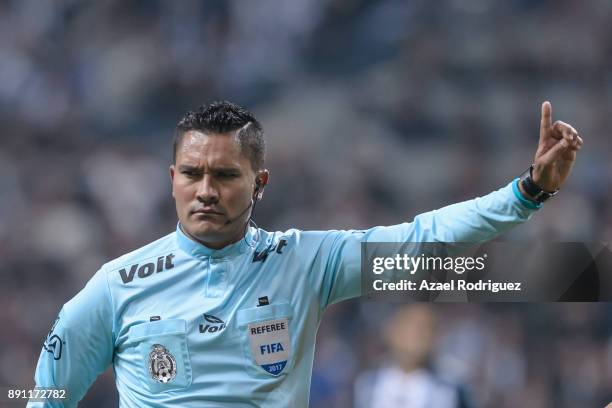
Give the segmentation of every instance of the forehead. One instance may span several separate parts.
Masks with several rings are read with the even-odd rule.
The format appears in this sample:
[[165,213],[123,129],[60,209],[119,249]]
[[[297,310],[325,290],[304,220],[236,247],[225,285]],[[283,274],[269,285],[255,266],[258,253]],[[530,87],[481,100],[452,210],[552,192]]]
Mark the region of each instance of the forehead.
[[205,165],[228,166],[237,166],[242,167],[246,164],[249,164],[249,160],[242,152],[239,142],[233,132],[224,134],[210,133],[203,133],[199,131],[188,131],[183,135],[177,148],[176,159],[177,163],[201,166]]

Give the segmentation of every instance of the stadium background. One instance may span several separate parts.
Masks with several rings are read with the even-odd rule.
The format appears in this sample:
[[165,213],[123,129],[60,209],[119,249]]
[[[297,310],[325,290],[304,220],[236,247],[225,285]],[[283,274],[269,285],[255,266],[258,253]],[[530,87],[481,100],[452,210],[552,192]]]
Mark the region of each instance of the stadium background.
[[[2,291],[0,298],[0,385],[29,388],[44,337],[62,304],[75,294],[104,262],[173,230],[176,221],[167,173],[173,128],[181,113],[206,101],[223,98],[242,103],[254,111],[266,129],[271,182],[254,218],[263,229],[362,228],[411,220],[416,214],[500,188],[529,165],[537,144],[540,102],[550,99],[554,117],[575,125],[586,142],[571,178],[560,195],[530,222],[503,238],[514,240],[567,241],[607,241],[612,234],[610,113],[612,104],[612,3],[607,0],[513,1],[459,0],[430,1],[360,0],[123,2],[14,0],[0,3],[0,243]],[[612,308],[609,304],[432,305],[442,323],[434,357],[445,373],[467,385],[481,407],[596,407],[612,400]],[[351,407],[354,378],[383,360],[386,352],[378,331],[390,307],[352,301],[333,307],[320,327],[311,396],[311,407]],[[111,370],[94,385],[82,406],[103,407],[117,405]]]

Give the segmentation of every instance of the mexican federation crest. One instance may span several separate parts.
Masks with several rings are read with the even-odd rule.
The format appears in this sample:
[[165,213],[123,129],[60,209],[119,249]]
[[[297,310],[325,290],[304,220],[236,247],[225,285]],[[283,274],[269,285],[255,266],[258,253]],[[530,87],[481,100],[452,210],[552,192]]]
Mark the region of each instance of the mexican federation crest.
[[176,376],[177,363],[175,357],[162,345],[158,344],[154,344],[150,353],[149,354],[148,368],[151,376],[156,382],[163,383],[167,383],[173,380]]

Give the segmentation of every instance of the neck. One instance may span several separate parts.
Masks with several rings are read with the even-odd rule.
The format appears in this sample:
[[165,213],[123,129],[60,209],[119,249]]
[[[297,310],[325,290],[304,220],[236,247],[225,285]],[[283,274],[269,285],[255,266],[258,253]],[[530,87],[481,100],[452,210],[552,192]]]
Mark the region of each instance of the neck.
[[248,226],[248,222],[242,230],[241,229],[241,234],[236,235],[230,239],[224,241],[214,242],[205,241],[193,235],[186,231],[182,224],[179,224],[181,231],[186,235],[193,240],[206,247],[215,250],[219,250],[224,248],[229,245],[233,244],[241,240],[245,236]]
[[421,369],[426,368],[427,366],[427,360],[425,359],[403,358],[399,358],[397,361],[398,365],[403,372],[408,373]]

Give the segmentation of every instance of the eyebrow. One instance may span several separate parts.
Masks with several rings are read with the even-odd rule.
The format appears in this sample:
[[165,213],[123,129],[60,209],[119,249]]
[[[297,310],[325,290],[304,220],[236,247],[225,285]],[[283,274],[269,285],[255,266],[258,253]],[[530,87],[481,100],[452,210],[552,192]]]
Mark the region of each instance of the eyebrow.
[[200,169],[196,166],[186,165],[182,164],[178,166],[178,167],[180,171],[191,170],[198,170]]
[[[232,166],[228,166],[226,167],[214,167],[210,170],[217,172],[241,172],[240,168]],[[182,164],[178,166],[179,171],[199,171],[203,170],[199,167],[190,165]]]

